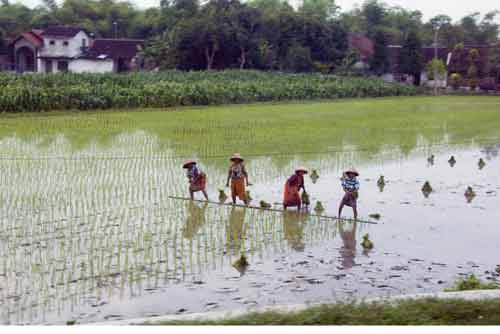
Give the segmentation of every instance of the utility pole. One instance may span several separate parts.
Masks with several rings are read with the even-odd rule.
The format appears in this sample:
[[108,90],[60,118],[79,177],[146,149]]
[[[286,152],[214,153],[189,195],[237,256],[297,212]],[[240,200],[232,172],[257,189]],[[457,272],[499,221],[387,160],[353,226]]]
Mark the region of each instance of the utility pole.
[[117,23],[115,20],[113,23],[114,34],[114,38],[116,39],[118,38]]

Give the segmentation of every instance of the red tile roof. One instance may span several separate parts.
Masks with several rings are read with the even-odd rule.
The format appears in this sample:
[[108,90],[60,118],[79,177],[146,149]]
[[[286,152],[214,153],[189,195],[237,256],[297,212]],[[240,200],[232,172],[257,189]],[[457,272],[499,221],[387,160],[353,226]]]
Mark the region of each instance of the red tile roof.
[[43,44],[43,40],[40,36],[33,32],[25,32],[27,33],[23,33],[11,42],[13,43],[13,44],[20,40],[24,38],[25,39],[36,47],[41,47]]

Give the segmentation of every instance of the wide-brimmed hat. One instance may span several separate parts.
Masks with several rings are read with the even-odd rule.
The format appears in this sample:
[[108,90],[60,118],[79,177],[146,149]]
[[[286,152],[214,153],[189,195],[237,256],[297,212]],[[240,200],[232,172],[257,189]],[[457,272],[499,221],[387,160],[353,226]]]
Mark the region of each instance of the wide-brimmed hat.
[[239,161],[244,161],[244,158],[238,153],[236,153],[232,155],[230,159],[230,161],[241,160]]
[[302,166],[301,166],[297,168],[296,169],[295,171],[296,173],[301,171],[305,173],[306,174],[308,174],[308,172],[307,168],[306,168]]
[[354,168],[350,167],[352,168],[348,168],[344,173],[346,174],[350,173],[355,175],[356,177],[360,175],[359,174],[358,171]]
[[185,169],[189,167],[189,166],[194,164],[195,166],[197,163],[197,162],[193,160],[189,160],[187,161],[183,164],[183,168]]

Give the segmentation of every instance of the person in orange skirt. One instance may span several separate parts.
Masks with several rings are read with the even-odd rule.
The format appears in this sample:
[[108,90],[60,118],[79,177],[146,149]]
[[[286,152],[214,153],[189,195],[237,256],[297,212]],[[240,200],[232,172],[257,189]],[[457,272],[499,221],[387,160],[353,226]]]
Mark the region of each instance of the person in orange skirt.
[[300,192],[301,188],[305,193],[304,175],[308,173],[307,169],[303,167],[300,167],[295,170],[295,174],[293,175],[286,181],[284,189],[284,196],[283,205],[285,211],[289,207],[297,207],[298,211],[302,210],[301,209],[301,199]]
[[240,154],[236,153],[230,158],[231,164],[230,168],[229,168],[226,186],[227,187],[231,186],[231,195],[233,204],[236,204],[237,197],[246,204],[248,203],[246,196],[246,189],[245,187],[251,185],[248,181],[248,174],[245,167],[243,159]]
[[208,196],[206,190],[206,185],[207,177],[205,173],[197,166],[197,162],[193,160],[190,160],[184,163],[183,168],[187,170],[187,177],[189,181],[189,187],[190,197],[192,201],[194,198],[194,193],[201,191],[208,202]]

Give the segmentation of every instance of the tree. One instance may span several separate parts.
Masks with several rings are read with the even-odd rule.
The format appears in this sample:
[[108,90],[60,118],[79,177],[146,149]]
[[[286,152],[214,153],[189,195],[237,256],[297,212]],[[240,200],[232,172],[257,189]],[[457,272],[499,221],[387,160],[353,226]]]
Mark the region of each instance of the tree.
[[244,69],[247,62],[247,53],[253,48],[257,48],[259,43],[260,35],[258,30],[261,24],[261,12],[254,8],[246,5],[239,5],[237,6],[232,6],[229,13],[232,32],[236,44],[239,50],[239,68]]
[[418,86],[420,83],[420,76],[422,71],[423,65],[422,44],[420,39],[416,31],[413,30],[409,32],[407,37],[403,45],[401,52],[400,68],[402,73],[411,74],[414,78],[414,84]]
[[375,33],[374,44],[374,54],[371,60],[370,65],[371,70],[377,75],[381,75],[387,72],[389,68],[389,64],[387,48],[387,42],[385,34],[380,30]]
[[332,19],[338,14],[339,6],[337,6],[335,0],[303,0],[302,4],[299,8],[299,13],[307,17],[312,18],[316,20],[327,20]]

